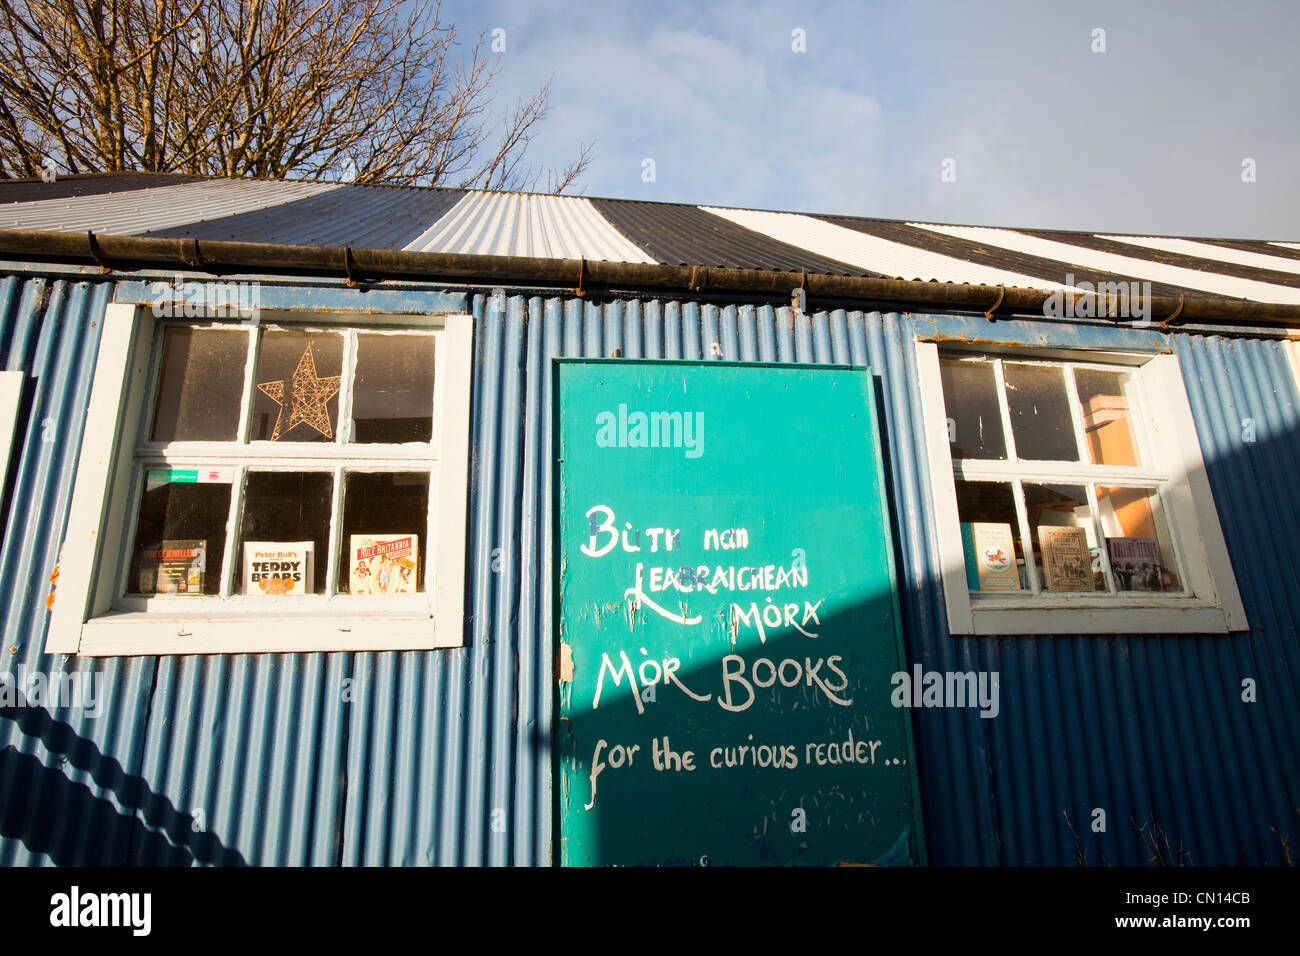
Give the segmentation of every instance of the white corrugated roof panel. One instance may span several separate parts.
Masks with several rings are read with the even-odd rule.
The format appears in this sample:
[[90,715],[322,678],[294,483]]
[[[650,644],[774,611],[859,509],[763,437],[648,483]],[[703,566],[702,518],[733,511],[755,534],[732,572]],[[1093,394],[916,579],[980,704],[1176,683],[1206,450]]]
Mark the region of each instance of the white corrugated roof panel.
[[0,227],[57,231],[87,231],[117,235],[130,235],[263,209],[339,188],[341,184],[273,181],[214,180],[84,196],[8,204],[0,208]]
[[449,253],[600,260],[645,263],[656,262],[620,233],[585,198],[474,191],[468,193],[450,210],[422,234],[406,246],[407,250]]

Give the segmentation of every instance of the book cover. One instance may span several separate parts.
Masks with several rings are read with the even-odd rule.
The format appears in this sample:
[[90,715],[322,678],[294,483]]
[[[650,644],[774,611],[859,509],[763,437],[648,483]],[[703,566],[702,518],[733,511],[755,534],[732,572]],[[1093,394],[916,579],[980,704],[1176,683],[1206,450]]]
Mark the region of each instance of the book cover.
[[244,580],[243,593],[253,595],[299,595],[312,593],[314,577],[314,542],[245,542],[244,547]]
[[978,558],[976,553],[973,527],[973,523],[967,522],[961,522],[961,529],[967,584],[969,590],[979,590]]
[[349,589],[351,594],[387,594],[415,592],[417,588],[418,535],[387,534],[383,535],[351,535],[349,546]]
[[1118,589],[1124,591],[1161,591],[1165,589],[1157,542],[1154,538],[1144,537],[1107,538],[1107,544],[1112,572]]
[[136,580],[139,594],[166,594],[199,595],[203,594],[206,566],[206,540],[172,540],[151,543],[139,549],[136,556]]
[[1010,525],[1006,523],[965,523],[961,524],[965,552],[968,587],[972,590],[991,591],[1019,590],[1021,584],[1015,558],[1014,541]]
[[1045,589],[1052,591],[1093,591],[1095,587],[1091,556],[1084,529],[1078,526],[1041,525],[1037,527],[1042,560]]

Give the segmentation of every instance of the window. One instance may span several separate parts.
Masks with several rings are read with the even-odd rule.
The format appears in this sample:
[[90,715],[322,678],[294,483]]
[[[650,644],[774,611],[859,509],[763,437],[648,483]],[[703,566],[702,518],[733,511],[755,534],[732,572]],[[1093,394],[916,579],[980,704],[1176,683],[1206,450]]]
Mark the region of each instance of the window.
[[463,644],[463,589],[472,319],[468,316],[310,316],[262,313],[257,323],[157,319],[145,308],[113,304],[106,315],[47,650],[88,654],[190,653],[430,648]]
[[1074,353],[941,351],[934,343],[918,343],[928,454],[935,494],[943,584],[952,634],[982,634],[1223,632],[1247,627],[1209,489],[1177,361],[1170,355],[1140,356]]

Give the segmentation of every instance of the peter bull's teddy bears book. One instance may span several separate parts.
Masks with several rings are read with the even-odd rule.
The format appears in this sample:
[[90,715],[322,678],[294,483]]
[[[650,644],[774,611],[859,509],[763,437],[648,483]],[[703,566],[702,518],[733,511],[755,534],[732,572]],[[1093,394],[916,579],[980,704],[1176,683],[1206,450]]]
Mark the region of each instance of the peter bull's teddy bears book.
[[293,596],[312,593],[314,576],[314,542],[246,542],[244,546],[244,593],[252,595],[288,595]]

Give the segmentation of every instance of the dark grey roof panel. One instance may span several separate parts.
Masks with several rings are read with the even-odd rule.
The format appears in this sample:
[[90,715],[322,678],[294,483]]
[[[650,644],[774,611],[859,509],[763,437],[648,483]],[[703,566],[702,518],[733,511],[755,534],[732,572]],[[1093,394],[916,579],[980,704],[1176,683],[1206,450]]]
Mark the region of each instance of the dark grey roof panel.
[[465,193],[456,189],[346,185],[320,194],[260,210],[145,233],[151,236],[291,244],[386,249],[403,249],[438,221]]
[[126,173],[106,173],[60,177],[49,183],[38,180],[0,180],[0,204],[63,199],[185,184],[202,181],[210,177],[173,174]]
[[775,239],[693,206],[628,200],[590,199],[598,212],[633,243],[663,264],[772,270],[877,277],[882,275]]

